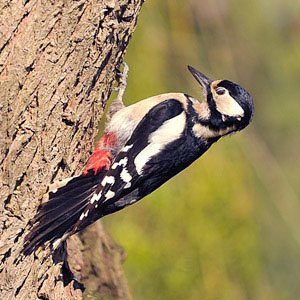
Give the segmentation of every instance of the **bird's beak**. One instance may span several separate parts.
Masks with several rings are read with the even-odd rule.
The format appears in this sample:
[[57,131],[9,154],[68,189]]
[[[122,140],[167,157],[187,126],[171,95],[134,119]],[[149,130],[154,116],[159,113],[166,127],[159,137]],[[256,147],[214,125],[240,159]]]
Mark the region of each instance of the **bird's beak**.
[[192,67],[188,65],[188,68],[191,73],[197,81],[198,82],[199,82],[202,87],[203,88],[207,91],[211,90],[210,89],[210,86],[212,82],[209,78],[202,73]]

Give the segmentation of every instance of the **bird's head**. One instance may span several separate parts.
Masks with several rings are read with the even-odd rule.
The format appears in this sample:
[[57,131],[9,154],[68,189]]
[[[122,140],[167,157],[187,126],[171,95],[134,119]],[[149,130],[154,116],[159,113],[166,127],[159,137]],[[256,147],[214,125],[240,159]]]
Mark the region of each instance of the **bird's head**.
[[190,66],[187,67],[194,77],[200,84],[204,90],[210,114],[209,118],[212,125],[217,127],[215,128],[227,128],[234,125],[235,131],[243,129],[251,122],[254,110],[253,101],[249,93],[242,87],[228,80],[219,80],[213,81],[202,73]]

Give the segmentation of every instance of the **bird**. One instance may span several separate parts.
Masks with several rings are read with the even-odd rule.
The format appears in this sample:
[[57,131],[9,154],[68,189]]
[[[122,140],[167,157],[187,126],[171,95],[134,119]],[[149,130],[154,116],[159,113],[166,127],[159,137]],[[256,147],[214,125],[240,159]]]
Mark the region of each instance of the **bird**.
[[22,253],[28,255],[40,248],[49,248],[51,253],[62,245],[67,238],[80,231],[104,216],[114,213],[138,201],[154,191],[171,178],[186,168],[201,156],[215,143],[222,137],[238,132],[245,128],[252,121],[254,110],[253,101],[249,93],[241,86],[228,80],[212,80],[195,68],[188,66],[189,71],[200,85],[203,91],[203,96],[200,101],[184,93],[167,93],[151,97],[128,106],[124,105],[123,100],[128,70],[128,66],[124,62],[124,70],[120,77],[120,85],[118,97],[112,104],[107,113],[107,121],[103,137],[99,141],[84,171],[81,175],[69,178],[50,185],[39,206],[36,215],[30,222],[31,229],[25,238]]

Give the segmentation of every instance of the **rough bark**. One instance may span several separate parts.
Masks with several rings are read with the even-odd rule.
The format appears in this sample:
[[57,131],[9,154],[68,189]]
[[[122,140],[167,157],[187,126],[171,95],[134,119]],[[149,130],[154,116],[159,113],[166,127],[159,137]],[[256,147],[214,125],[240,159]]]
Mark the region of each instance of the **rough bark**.
[[[1,2],[0,11],[0,207],[0,291],[1,299],[82,299],[81,285],[74,281],[67,267],[67,247],[62,248],[52,256],[45,258],[45,251],[40,251],[36,256],[32,255],[17,264],[15,260],[21,251],[24,237],[29,229],[28,222],[35,214],[39,197],[50,182],[81,173],[90,156],[99,121],[116,76],[116,71],[122,59],[130,37],[133,32],[143,0],[87,0],[83,1],[47,0],[14,0]],[[122,273],[121,263],[124,257],[122,250],[107,235],[100,223],[96,223],[80,235],[72,237],[68,242],[69,264],[76,277],[84,282],[89,292],[87,299],[93,299],[92,293],[98,292],[102,299],[126,299],[130,298],[126,282]]]

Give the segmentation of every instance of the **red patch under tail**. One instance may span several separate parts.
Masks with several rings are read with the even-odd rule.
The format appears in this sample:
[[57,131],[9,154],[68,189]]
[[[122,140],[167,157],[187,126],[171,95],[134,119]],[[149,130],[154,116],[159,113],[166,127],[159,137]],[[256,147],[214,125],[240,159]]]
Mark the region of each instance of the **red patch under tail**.
[[113,157],[111,153],[111,149],[117,142],[116,136],[113,134],[106,133],[99,141],[93,154],[89,161],[89,162],[85,170],[84,174],[87,175],[88,171],[92,169],[93,170],[95,175],[101,170],[105,168],[107,170],[108,170],[111,164]]

